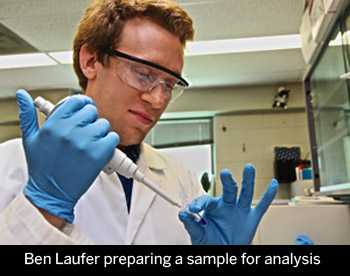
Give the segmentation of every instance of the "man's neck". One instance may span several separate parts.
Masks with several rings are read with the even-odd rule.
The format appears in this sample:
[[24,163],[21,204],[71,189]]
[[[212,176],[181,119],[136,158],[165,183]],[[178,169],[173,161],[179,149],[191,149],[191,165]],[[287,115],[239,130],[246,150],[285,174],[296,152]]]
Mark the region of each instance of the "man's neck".
[[124,152],[127,150],[128,146],[118,145],[117,148]]
[[122,151],[135,163],[136,163],[139,157],[140,153],[140,144],[136,144],[138,145],[134,145],[126,146],[118,145],[118,148]]

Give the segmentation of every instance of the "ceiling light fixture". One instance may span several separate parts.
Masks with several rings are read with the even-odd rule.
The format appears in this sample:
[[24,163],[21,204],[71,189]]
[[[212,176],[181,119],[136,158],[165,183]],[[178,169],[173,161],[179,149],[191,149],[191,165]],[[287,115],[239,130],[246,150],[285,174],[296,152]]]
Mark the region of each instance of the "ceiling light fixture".
[[57,52],[51,52],[48,54],[58,62],[61,64],[72,64],[73,62],[73,52],[71,51],[61,51]]
[[295,49],[301,48],[301,34],[294,34],[292,35],[268,36],[261,37],[241,38],[233,39],[217,40],[205,41],[191,42],[187,44],[185,54],[186,56],[207,55],[222,54],[251,52],[270,51],[276,50]]
[[26,54],[6,55],[0,56],[0,69],[9,69],[20,68],[35,67],[50,66],[58,64],[52,59],[50,57],[43,53],[33,53],[31,54]]
[[[298,33],[294,35],[268,36],[262,37],[240,38],[232,39],[191,42],[187,43],[185,54],[187,56],[212,55],[217,54],[243,53],[248,52],[254,52],[280,50],[301,48],[301,37]],[[29,67],[35,67],[57,65],[57,62],[61,64],[72,64],[73,60],[72,61],[73,51],[59,51],[57,52],[51,52],[47,55],[43,53],[8,55],[0,56],[0,69],[24,68]]]

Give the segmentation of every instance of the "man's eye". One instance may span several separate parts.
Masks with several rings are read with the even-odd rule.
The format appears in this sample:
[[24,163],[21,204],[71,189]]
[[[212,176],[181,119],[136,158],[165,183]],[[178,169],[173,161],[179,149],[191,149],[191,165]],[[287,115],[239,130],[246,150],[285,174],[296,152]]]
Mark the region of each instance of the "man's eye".
[[150,74],[139,71],[136,72],[139,79],[145,81],[150,81],[152,77],[151,76]]
[[171,79],[166,80],[166,83],[167,87],[171,88],[172,90],[178,82],[176,79],[169,78]]
[[136,67],[134,67],[132,71],[133,71],[134,74],[140,81],[145,82],[149,82],[153,81],[154,77],[156,77],[156,75],[150,70],[149,69],[138,66]]
[[164,83],[166,84],[166,89],[172,91],[174,87],[175,84],[173,84],[168,82]]

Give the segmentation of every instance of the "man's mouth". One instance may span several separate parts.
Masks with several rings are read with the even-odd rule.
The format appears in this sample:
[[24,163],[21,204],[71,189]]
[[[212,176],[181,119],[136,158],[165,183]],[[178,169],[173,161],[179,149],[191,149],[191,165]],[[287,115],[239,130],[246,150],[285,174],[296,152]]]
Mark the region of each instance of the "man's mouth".
[[149,125],[153,123],[154,120],[152,116],[143,112],[133,110],[129,110],[130,113],[140,122],[145,125]]

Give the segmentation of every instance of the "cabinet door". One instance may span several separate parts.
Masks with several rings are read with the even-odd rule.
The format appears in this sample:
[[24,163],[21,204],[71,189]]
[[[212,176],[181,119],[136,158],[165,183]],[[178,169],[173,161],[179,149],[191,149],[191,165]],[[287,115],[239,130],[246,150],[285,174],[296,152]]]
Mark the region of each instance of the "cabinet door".
[[347,73],[348,68],[346,58],[347,58],[346,47],[347,47],[345,39],[347,32],[344,28],[344,21],[339,21],[334,28],[330,37],[329,44],[325,48],[316,66],[310,79],[311,85],[311,91],[317,151],[321,190],[331,186],[350,182],[350,117],[348,80],[340,77]]

